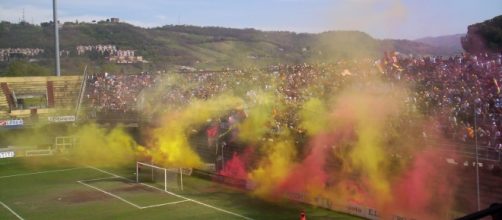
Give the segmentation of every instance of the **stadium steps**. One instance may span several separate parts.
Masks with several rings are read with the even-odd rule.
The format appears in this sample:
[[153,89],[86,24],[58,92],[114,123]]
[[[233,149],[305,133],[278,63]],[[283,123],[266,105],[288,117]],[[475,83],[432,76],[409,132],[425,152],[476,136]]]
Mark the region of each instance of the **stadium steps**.
[[12,82],[8,83],[10,89],[16,96],[23,95],[46,95],[46,82],[40,81],[34,81],[32,82]]
[[75,108],[76,104],[80,90],[81,84],[81,77],[74,77],[70,78],[66,77],[68,78],[56,79],[53,81],[54,97],[54,103],[56,108]]
[[[62,76],[60,77],[52,76],[46,77],[0,77],[0,84],[1,88],[0,95],[0,118],[7,118],[10,116],[14,116],[20,118],[30,117],[31,115],[29,109],[18,109],[13,112],[11,111],[15,103],[13,97],[5,94],[11,94],[19,97],[23,95],[29,96],[29,95],[46,97],[48,99],[54,98],[54,107],[61,109],[69,109],[74,110],[80,89],[82,78],[81,76]],[[50,114],[49,109],[45,108],[43,107],[38,109],[37,114],[40,117],[44,117]],[[48,97],[52,94],[47,93],[51,88],[50,84],[52,84],[53,97]]]
[[11,94],[11,90],[9,88],[8,84],[4,82],[0,82],[1,91],[3,95],[2,97],[7,103],[6,107],[8,107],[2,111],[9,111],[13,106],[14,105],[12,96],[9,94]]
[[53,81],[47,81],[47,99],[48,107],[50,108],[54,107],[54,88]]
[[5,94],[4,94],[3,90],[0,89],[0,119],[2,118],[6,118],[8,114],[10,108]]
[[[480,188],[480,197],[481,207],[487,207],[493,203],[502,201],[502,176],[493,174],[495,173],[484,168],[479,170]],[[457,191],[457,199],[462,203],[472,210],[476,209],[476,201],[477,195],[476,184],[476,175],[474,167],[463,167],[461,173],[462,173],[459,177],[460,185]]]

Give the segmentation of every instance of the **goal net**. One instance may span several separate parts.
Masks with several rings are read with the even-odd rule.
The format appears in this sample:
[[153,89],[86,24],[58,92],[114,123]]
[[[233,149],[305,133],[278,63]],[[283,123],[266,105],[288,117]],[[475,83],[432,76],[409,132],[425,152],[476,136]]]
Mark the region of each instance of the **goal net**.
[[140,162],[136,162],[136,182],[141,183],[147,183],[158,187],[162,187],[166,191],[183,191],[183,170],[180,168],[165,168],[161,167],[151,164]]

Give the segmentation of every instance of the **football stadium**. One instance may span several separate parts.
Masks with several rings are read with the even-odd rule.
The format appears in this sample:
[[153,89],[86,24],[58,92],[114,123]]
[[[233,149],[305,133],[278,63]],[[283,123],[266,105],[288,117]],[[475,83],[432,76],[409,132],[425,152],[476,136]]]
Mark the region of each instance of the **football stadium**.
[[[191,0],[181,3],[147,1],[130,12],[120,3],[113,5],[124,19],[102,17],[113,13],[100,10],[111,5],[92,0],[85,4],[51,1],[36,4],[29,0],[18,2],[8,0],[1,4],[0,27],[0,219],[243,219],[248,220],[271,219],[380,219],[403,220],[436,219],[502,219],[502,11],[495,1],[482,2],[468,17],[443,18],[450,24],[461,25],[462,34],[406,40],[415,37],[457,31],[439,21],[434,29],[422,29],[399,20],[427,19],[423,7],[436,6],[453,15],[460,9],[439,3],[412,1],[342,1],[336,4],[319,1],[304,4],[309,10],[338,7],[353,12],[366,12],[367,16],[330,10],[330,16],[353,26],[340,26],[336,31],[302,31],[302,22],[309,23],[310,11],[301,9],[299,1],[272,0],[268,3],[231,3],[219,0],[209,4]],[[239,15],[262,11],[267,25],[281,30],[272,20],[284,16],[293,29],[286,31],[264,31],[251,28],[224,28],[215,17],[234,18],[240,24],[264,19],[256,17],[247,21]],[[177,23],[159,15],[151,25],[139,14],[179,12]],[[14,23],[9,17],[22,7],[22,19]],[[471,3],[459,1],[457,7],[470,7]],[[188,16],[189,24],[181,24],[181,16]],[[284,12],[276,12],[271,6],[283,7]],[[297,9],[302,20],[295,22]],[[34,20],[46,19],[39,24],[26,18]],[[210,23],[198,23],[197,17]],[[275,13],[267,18],[268,9]]]

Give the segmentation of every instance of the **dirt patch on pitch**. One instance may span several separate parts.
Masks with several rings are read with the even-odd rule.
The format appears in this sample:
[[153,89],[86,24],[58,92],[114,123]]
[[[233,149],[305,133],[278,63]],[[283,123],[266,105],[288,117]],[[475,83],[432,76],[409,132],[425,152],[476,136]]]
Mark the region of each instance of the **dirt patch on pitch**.
[[72,203],[80,203],[96,201],[101,201],[105,200],[110,199],[110,196],[98,191],[72,191],[62,196],[56,198],[54,199],[61,202]]
[[148,187],[134,183],[135,184],[129,184],[125,186],[115,188],[109,191],[113,193],[118,192],[158,192],[158,190]]

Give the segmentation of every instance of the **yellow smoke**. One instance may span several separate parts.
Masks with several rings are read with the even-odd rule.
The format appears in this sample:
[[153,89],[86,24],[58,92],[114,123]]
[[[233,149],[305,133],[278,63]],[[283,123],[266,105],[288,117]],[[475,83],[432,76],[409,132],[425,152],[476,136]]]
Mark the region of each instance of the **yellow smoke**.
[[[353,147],[349,152],[346,161],[349,165],[350,172],[355,172],[361,175],[361,180],[367,182],[368,191],[379,198],[379,202],[388,202],[391,198],[391,183],[388,175],[389,165],[389,152],[386,151],[391,132],[389,122],[403,112],[403,102],[405,95],[405,90],[397,88],[391,88],[390,85],[377,82],[373,82],[370,84],[360,85],[356,88],[350,88],[340,94],[334,107],[334,111],[336,116],[333,120],[349,120],[354,126],[354,130],[357,136],[357,140]],[[344,127],[338,127],[337,129],[344,129]]]
[[70,152],[72,160],[84,164],[99,166],[121,166],[131,164],[131,162],[135,160],[135,152],[137,145],[131,136],[124,131],[121,126],[110,129],[106,129],[95,124],[86,124],[77,129],[74,135],[77,141],[73,148]]
[[[336,146],[330,148],[334,157],[341,161],[341,168],[329,171],[330,179],[336,179],[335,184],[325,188],[310,188],[305,190],[309,197],[321,194],[332,194],[344,199],[363,200],[369,196],[356,190],[346,190],[351,187],[357,188],[350,180],[358,183],[369,195],[379,198],[378,203],[389,203],[392,199],[392,185],[391,168],[397,164],[389,164],[388,143],[390,139],[396,137],[395,130],[390,130],[390,122],[404,113],[404,97],[406,97],[406,90],[398,87],[372,80],[371,82],[360,82],[350,86],[333,99],[332,103],[314,97],[304,103],[298,113],[301,120],[300,127],[306,130],[311,138],[324,133],[337,134],[354,131],[356,137],[337,140]],[[250,171],[250,180],[256,184],[255,193],[261,197],[273,196],[282,182],[293,172],[294,167],[299,165],[298,161],[304,160],[303,156],[299,156],[294,144],[295,138],[289,134],[288,129],[284,129],[277,136],[273,136],[273,141],[266,141],[260,148],[263,156],[255,169]],[[253,138],[260,138],[267,128],[259,127],[267,120],[271,120],[270,109],[262,106],[260,110],[256,110],[259,120],[247,122],[256,126],[241,126],[241,132],[246,131],[251,137],[240,135],[247,141]],[[319,159],[328,161],[328,156]],[[252,108],[249,119],[253,116]]]
[[255,185],[254,193],[259,196],[264,197],[270,196],[277,188],[279,183],[285,179],[292,170],[294,163],[294,159],[297,153],[290,136],[288,132],[283,132],[280,136],[278,140],[272,140],[262,146],[261,151],[265,155],[261,160],[257,168],[250,172],[250,180],[257,185]]
[[152,157],[153,162],[164,166],[189,167],[201,167],[203,163],[201,159],[198,155],[191,147],[188,140],[190,134],[193,130],[197,130],[201,126],[208,123],[208,120],[219,118],[230,110],[234,109],[243,104],[242,99],[229,95],[221,95],[206,101],[202,100],[196,100],[180,110],[174,110],[166,113],[161,120],[160,127],[153,130],[150,142],[151,149],[149,153]]
[[[333,25],[337,30],[357,30],[366,31],[374,29],[375,27],[379,27],[387,33],[393,33],[401,26],[408,17],[409,12],[407,6],[404,1],[400,0],[359,0],[355,1],[351,1],[344,4],[335,3],[327,16],[329,20],[334,22]],[[363,16],[357,16],[359,15],[365,15]]]
[[306,102],[301,109],[300,114],[301,124],[300,122],[300,127],[307,130],[310,135],[314,135],[325,131],[328,125],[328,118],[327,109],[324,103],[318,98],[312,98]]
[[272,94],[262,92],[258,92],[255,98],[254,103],[248,110],[248,117],[243,123],[239,125],[239,138],[244,141],[256,142],[262,138],[266,133],[270,131],[271,124],[270,124],[273,119],[274,113],[278,109],[277,100]]

